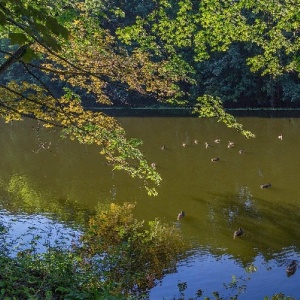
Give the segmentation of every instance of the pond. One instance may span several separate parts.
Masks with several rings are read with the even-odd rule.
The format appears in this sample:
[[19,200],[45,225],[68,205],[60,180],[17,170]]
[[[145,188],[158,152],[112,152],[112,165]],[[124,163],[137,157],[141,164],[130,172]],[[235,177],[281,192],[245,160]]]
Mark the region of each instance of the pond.
[[[243,123],[245,128],[256,134],[256,139],[247,139],[238,133],[211,119],[201,119],[190,117],[118,117],[130,137],[138,137],[144,141],[142,149],[150,163],[154,161],[163,180],[158,188],[159,196],[149,198],[140,181],[132,179],[120,171],[113,172],[98,152],[96,147],[79,145],[78,143],[60,139],[58,132],[45,130],[33,121],[1,125],[0,140],[1,155],[0,160],[0,204],[7,218],[7,211],[14,215],[26,212],[30,215],[55,214],[63,222],[82,222],[87,212],[92,211],[99,202],[136,202],[135,216],[139,219],[150,220],[157,218],[180,227],[185,237],[195,245],[188,258],[180,261],[173,273],[168,274],[150,291],[150,299],[163,299],[196,298],[196,294],[213,298],[213,293],[225,299],[238,295],[240,299],[262,299],[280,292],[299,300],[300,291],[298,270],[293,276],[287,276],[286,267],[294,259],[300,264],[300,242],[298,228],[300,217],[299,162],[300,138],[300,119],[296,117],[257,117],[255,112],[252,116],[239,116],[238,120]],[[241,226],[245,234],[233,240],[233,234]],[[182,209],[186,216],[177,222],[177,215]],[[261,184],[271,183],[271,188],[261,189]],[[228,148],[228,141],[234,142],[234,146]],[[220,161],[212,162],[213,157],[218,157]],[[211,144],[206,148],[205,143]]]

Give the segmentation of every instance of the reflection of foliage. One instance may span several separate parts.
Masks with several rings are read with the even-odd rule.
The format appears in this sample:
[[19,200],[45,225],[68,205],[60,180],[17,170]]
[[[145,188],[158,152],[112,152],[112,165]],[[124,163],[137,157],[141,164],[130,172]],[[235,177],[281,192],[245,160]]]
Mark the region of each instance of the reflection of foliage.
[[221,300],[219,292],[215,291],[211,294],[215,297],[216,300]]
[[[237,299],[238,295],[239,295],[245,292],[246,288],[246,284],[243,282],[247,281],[241,277],[239,278],[238,278],[234,275],[232,275],[232,279],[231,281],[228,285],[224,284],[227,290],[228,289],[234,290],[236,293],[236,294],[233,299]],[[248,279],[249,281],[249,278]]]
[[[171,247],[175,244],[170,234],[166,239],[161,233],[152,235],[150,230],[145,233],[139,230],[139,226],[134,226],[142,223],[133,219],[131,214],[126,209],[130,211],[133,205],[126,204],[122,207],[114,205],[111,206],[113,211],[117,211],[120,213],[114,214],[107,210],[103,211],[103,219],[107,218],[108,222],[102,227],[107,229],[103,235],[103,239],[106,244],[105,234],[111,229],[112,233],[109,238],[113,240],[111,249],[101,255],[96,255],[94,245],[100,243],[97,236],[92,236],[96,239],[88,240],[84,237],[92,237],[91,231],[97,232],[97,222],[88,228],[83,237],[84,243],[79,242],[76,237],[63,235],[57,240],[50,242],[51,236],[51,229],[43,245],[48,250],[44,253],[38,254],[39,243],[43,240],[36,227],[29,228],[27,235],[32,237],[27,246],[17,241],[8,241],[5,237],[6,230],[0,233],[0,267],[2,271],[0,275],[1,297],[5,299],[34,299],[38,300],[45,299],[99,299],[112,300],[147,299],[146,295],[149,285],[140,290],[140,294],[129,295],[130,287],[125,290],[119,285],[129,281],[131,274],[136,279],[147,279],[147,283],[153,284],[154,277],[149,276],[149,265],[141,269],[134,269],[137,264],[130,265],[126,259],[122,268],[128,268],[132,273],[124,269],[122,274],[124,278],[117,281],[115,276],[110,276],[111,272],[117,271],[117,264],[122,263],[122,259],[126,258],[126,254],[134,260],[142,247],[137,248],[135,252],[120,245],[119,238],[125,244],[124,237],[127,236],[127,243],[131,243],[131,238],[137,235],[140,239],[140,244],[146,247],[150,247],[148,237],[156,245],[152,252],[160,251],[158,248],[166,246]],[[177,284],[180,294],[174,300],[182,300],[186,299],[195,300],[203,296],[207,299],[225,300],[226,299],[237,300],[241,294],[245,292],[245,285],[240,283],[246,280],[232,276],[232,281],[224,287],[235,290],[235,295],[229,298],[216,291],[212,292],[210,297],[204,296],[204,292],[200,288],[194,297],[185,298],[184,294],[187,288],[187,282],[181,282]],[[296,300],[281,293],[275,295],[271,298],[265,297],[264,300]],[[17,256],[12,258],[11,250],[18,251]],[[116,250],[115,241],[123,251]],[[102,214],[98,210],[97,215],[91,220]],[[170,247],[163,252],[173,251]],[[148,256],[149,264],[154,263]],[[17,243],[19,248],[13,249]],[[20,236],[21,242],[24,236]]]
[[187,282],[180,282],[182,283],[178,283],[177,285],[180,292],[184,292],[182,291],[186,290],[187,286]]
[[264,300],[270,300],[268,299],[273,300],[295,300],[295,298],[288,296],[286,296],[282,293],[278,293],[280,294],[276,294],[271,297],[273,298],[265,297]]
[[17,199],[21,200],[24,206],[26,207],[31,206],[29,207],[34,207],[38,210],[40,209],[41,205],[41,195],[30,186],[28,180],[25,176],[19,175],[13,175],[10,180],[8,187],[8,192],[14,196]]
[[[67,199],[56,199],[51,196],[41,193],[34,185],[27,176],[20,174],[13,174],[7,183],[2,180],[0,181],[0,185],[2,189],[8,192],[10,198],[14,199],[5,203],[1,203],[1,206],[11,211],[19,211],[22,207],[22,211],[32,213],[43,213],[41,212],[53,213],[63,220],[68,221],[76,221],[80,223],[83,223],[86,217],[87,213],[83,208],[79,207],[74,208],[75,204]],[[47,199],[51,197],[51,201],[47,201],[50,199]]]
[[196,297],[201,297],[203,293],[204,292],[200,289],[199,289],[196,294]]
[[84,256],[88,256],[92,259],[96,260],[102,273],[103,279],[113,282],[118,282],[118,286],[115,287],[116,291],[131,292],[138,293],[140,289],[144,290],[154,286],[154,280],[161,278],[165,270],[174,265],[176,258],[185,248],[185,244],[178,229],[162,224],[157,220],[150,222],[145,227],[144,222],[135,220],[132,214],[133,204],[125,203],[122,207],[115,204],[111,204],[109,209],[103,210],[99,207],[95,216],[90,219],[88,231],[82,237]]
[[255,273],[257,271],[257,267],[253,264],[249,264],[251,265],[248,265],[245,269],[246,272],[252,274],[250,273]]
[[7,231],[6,227],[4,225],[0,223],[0,234],[6,233]]

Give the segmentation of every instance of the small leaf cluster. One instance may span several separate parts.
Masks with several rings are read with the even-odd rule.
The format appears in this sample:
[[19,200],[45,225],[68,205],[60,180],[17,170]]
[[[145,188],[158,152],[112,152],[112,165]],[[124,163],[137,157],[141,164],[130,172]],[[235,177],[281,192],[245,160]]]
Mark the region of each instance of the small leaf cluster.
[[248,138],[256,136],[251,132],[244,129],[242,124],[238,123],[236,119],[230,114],[225,112],[224,108],[223,108],[221,100],[217,97],[213,97],[209,95],[205,95],[201,97],[200,96],[197,100],[198,102],[195,106],[193,113],[197,114],[199,117],[203,117],[216,118],[218,122],[223,122],[228,128],[232,128],[235,129],[241,133],[246,137]]

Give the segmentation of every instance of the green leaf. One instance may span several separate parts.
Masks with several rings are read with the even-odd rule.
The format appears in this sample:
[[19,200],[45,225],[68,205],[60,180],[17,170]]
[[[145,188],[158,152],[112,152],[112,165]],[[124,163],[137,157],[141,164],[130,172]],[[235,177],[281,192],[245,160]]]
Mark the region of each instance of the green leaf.
[[31,48],[27,48],[25,53],[22,57],[22,61],[25,61],[23,62],[28,63],[34,59],[37,59],[38,57],[35,53]]
[[15,33],[11,32],[10,34],[9,32],[9,39],[10,39],[12,44],[24,45],[25,44],[28,42],[28,39],[26,35],[22,33]]
[[49,34],[49,32],[48,28],[44,25],[40,23],[35,23],[34,25],[36,30],[38,30],[40,34],[44,35]]
[[44,41],[48,47],[49,47],[53,50],[55,51],[59,51],[61,48],[56,39],[49,35],[45,36],[44,37]]
[[60,35],[65,38],[69,37],[68,36],[68,30],[66,28],[59,24],[55,18],[48,16],[46,20],[46,27],[51,30],[54,34],[58,36]]
[[1,11],[0,12],[0,26],[2,26],[6,25],[7,21],[6,23],[6,18],[5,14]]

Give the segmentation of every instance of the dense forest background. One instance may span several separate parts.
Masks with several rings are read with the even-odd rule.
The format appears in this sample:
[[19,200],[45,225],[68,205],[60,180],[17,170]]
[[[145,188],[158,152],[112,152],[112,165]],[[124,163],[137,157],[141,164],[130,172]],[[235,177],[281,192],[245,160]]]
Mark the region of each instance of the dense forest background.
[[[272,108],[285,107],[300,107],[300,82],[298,70],[284,70],[272,72],[272,66],[269,70],[255,67],[248,59],[260,55],[266,50],[263,45],[256,42],[255,38],[251,39],[237,38],[232,31],[244,31],[234,19],[236,11],[230,7],[239,2],[239,13],[245,18],[245,22],[254,27],[255,21],[259,20],[265,24],[258,35],[265,36],[265,42],[272,44],[272,30],[279,32],[293,44],[299,36],[299,30],[291,14],[286,20],[282,21],[281,14],[289,14],[292,8],[292,14],[296,14],[300,7],[299,3],[292,1],[272,1],[272,4],[265,0],[258,3],[254,1],[111,1],[107,3],[105,14],[109,17],[101,22],[102,26],[116,33],[120,27],[130,27],[138,20],[143,26],[146,32],[153,35],[157,45],[163,45],[162,55],[173,59],[183,67],[190,76],[192,84],[182,83],[181,87],[185,92],[187,99],[186,105],[193,106],[197,98],[207,94],[220,98],[225,108],[254,107],[268,107]],[[199,60],[196,56],[199,52],[199,46],[195,41],[199,32],[206,31],[205,35],[210,35],[210,29],[203,26],[206,22],[205,18],[211,18],[209,22],[216,28],[216,34],[220,35],[215,42],[221,45],[216,47],[212,43],[206,47],[206,53]],[[283,50],[284,42],[280,40],[279,34],[274,34],[273,38],[276,39],[277,49],[269,52],[278,56],[279,64],[288,64],[291,58],[297,56],[298,52],[292,54]],[[129,96],[125,101],[133,105],[143,105],[146,101]],[[226,39],[226,35],[232,41],[224,48],[219,40]],[[286,25],[291,21],[293,25],[284,28],[280,27],[281,22]],[[139,45],[148,45],[133,37],[134,42],[138,41]],[[230,19],[230,26],[224,21],[224,16]],[[214,14],[221,15],[218,19],[212,18]],[[169,36],[162,32],[163,30],[170,31]],[[186,42],[179,41],[181,38],[190,40]],[[111,12],[122,11],[121,15]],[[127,32],[134,35],[134,30]],[[224,26],[223,31],[218,28]],[[122,31],[124,37],[126,29]],[[206,39],[201,35],[206,44]],[[169,22],[168,26],[163,22]],[[182,25],[182,31],[178,30]],[[212,14],[206,15],[208,11]],[[300,19],[296,17],[297,23]],[[152,15],[152,19],[147,16]],[[296,26],[294,31],[292,26]],[[119,101],[120,106],[123,101]]]
[[[300,107],[300,80],[297,71],[293,70],[282,71],[276,74],[253,68],[249,62],[249,58],[262,54],[262,47],[255,42],[235,39],[225,48],[215,48],[210,45],[206,47],[206,59],[195,59],[197,52],[197,46],[194,41],[199,30],[204,30],[196,19],[201,14],[207,13],[202,8],[208,9],[209,5],[216,8],[216,13],[220,8],[228,12],[229,1],[220,1],[217,6],[215,1],[162,1],[152,0],[142,1],[136,0],[128,1],[124,0],[104,1],[86,1],[88,8],[96,17],[102,30],[108,30],[115,38],[114,42],[115,52],[123,46],[129,53],[137,47],[142,47],[152,54],[155,59],[159,60],[167,58],[178,64],[179,69],[188,74],[189,80],[179,81],[179,85],[184,94],[184,106],[190,107],[195,105],[197,98],[207,94],[220,98],[225,108],[254,107]],[[107,84],[105,91],[111,101],[110,105],[130,107],[157,106],[158,96],[154,93],[144,94],[116,84]],[[261,1],[265,7],[265,11],[256,10],[255,4],[248,9],[244,6],[242,13],[248,22],[258,19],[263,20],[271,29],[276,27],[281,18],[275,19],[271,12],[278,15],[278,9],[283,11],[295,5],[292,1],[273,1],[273,6],[267,5],[267,1]],[[20,66],[14,65],[1,78],[2,83],[8,82],[13,79],[26,80],[27,74],[20,74]],[[137,27],[142,25],[156,47],[160,49],[159,53],[154,53],[153,46],[146,40],[142,41],[133,34]],[[75,1],[67,1],[60,7],[64,12],[62,19],[75,13]],[[63,80],[53,83],[51,76],[43,75],[45,81],[59,94],[62,87],[67,86]],[[188,43],[178,43],[182,37],[176,28],[167,27],[162,23],[168,21],[175,22],[174,26],[182,26],[185,31],[184,39],[191,39]],[[96,103],[93,96],[86,94],[82,97],[84,106],[89,107],[106,105]],[[291,55],[281,49],[277,50],[281,62],[285,63],[290,60]],[[286,29],[283,33],[289,40],[300,34],[297,27],[292,33]],[[1,44],[1,50],[9,51],[10,44],[3,38]],[[131,43],[126,43],[126,34],[130,34]],[[159,107],[170,104],[165,101],[160,101]],[[221,40],[224,33],[227,29],[219,33]],[[173,33],[166,38],[168,30]],[[216,28],[223,24],[215,23]]]

